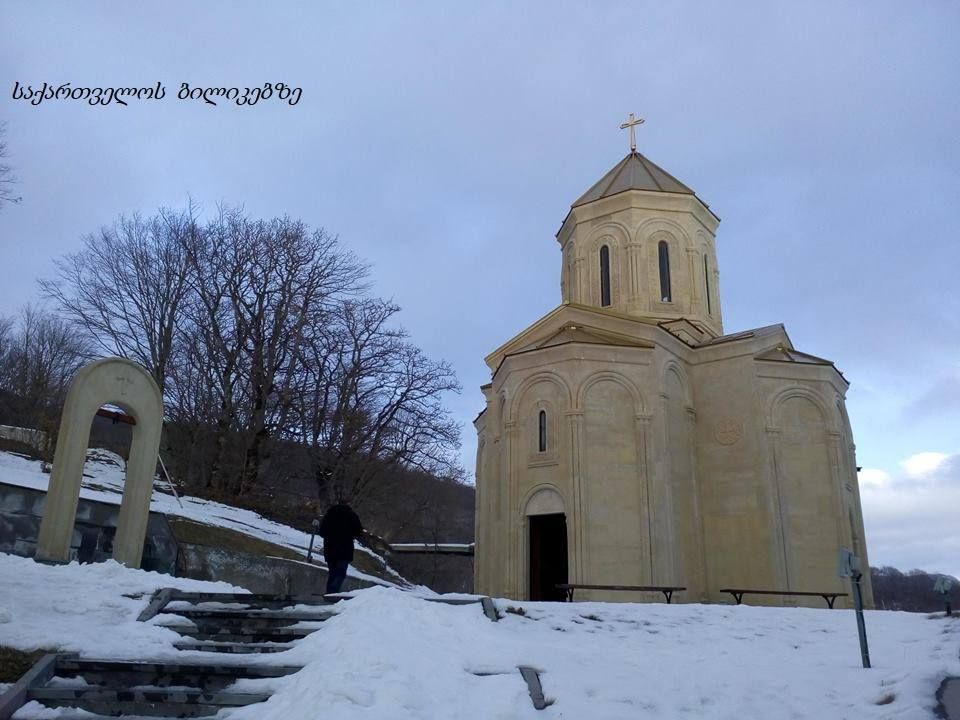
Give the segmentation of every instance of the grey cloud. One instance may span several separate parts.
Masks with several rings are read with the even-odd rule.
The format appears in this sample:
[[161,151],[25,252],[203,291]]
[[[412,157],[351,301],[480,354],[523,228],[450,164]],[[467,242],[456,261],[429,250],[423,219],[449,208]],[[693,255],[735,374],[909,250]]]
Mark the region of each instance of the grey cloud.
[[130,84],[149,82],[239,84],[280,80],[304,86],[298,107],[213,108],[169,102],[147,107],[93,109],[64,102],[34,109],[0,93],[0,117],[9,121],[8,138],[24,204],[0,212],[0,315],[36,296],[35,277],[49,274],[51,258],[76,249],[80,236],[124,213],[183,203],[189,194],[211,209],[220,199],[265,216],[288,213],[330,230],[373,266],[376,288],[403,306],[402,322],[429,354],[453,362],[465,391],[451,402],[465,426],[464,464],[471,468],[476,446],[469,423],[483,404],[478,387],[490,378],[482,356],[559,303],[559,252],[553,236],[572,201],[627,152],[618,124],[632,110],[648,120],[637,136],[641,151],[699,192],[723,220],[718,237],[722,300],[729,332],[783,321],[799,349],[835,360],[854,384],[870,384],[874,392],[851,394],[850,412],[860,454],[868,464],[888,464],[923,447],[946,445],[947,428],[916,429],[883,405],[892,394],[898,405],[919,394],[917,376],[941,376],[960,351],[960,305],[951,290],[960,259],[954,237],[960,183],[960,96],[956,91],[960,7],[949,3],[856,5],[824,2],[744,6],[695,3],[442,3],[347,5],[300,3],[204,3],[44,5],[6,2],[0,10],[0,88],[10,88],[14,80]]
[[917,398],[907,403],[903,410],[903,417],[905,421],[939,418],[960,413],[960,373],[957,372],[939,377],[932,385]]
[[893,475],[888,482],[880,484],[860,483],[866,535],[871,564],[895,566],[904,570],[918,568],[934,572],[945,572],[956,576],[960,570],[960,524],[957,519],[960,506],[960,453],[949,455],[934,469],[921,475],[910,475],[905,469]]

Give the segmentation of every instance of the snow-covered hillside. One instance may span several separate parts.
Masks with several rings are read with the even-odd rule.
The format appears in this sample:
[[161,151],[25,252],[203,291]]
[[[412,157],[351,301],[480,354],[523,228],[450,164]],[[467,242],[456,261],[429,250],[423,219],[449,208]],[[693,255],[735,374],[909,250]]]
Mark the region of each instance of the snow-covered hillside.
[[[310,540],[309,534],[266,518],[254,512],[212,501],[185,496],[177,500],[166,483],[156,478],[151,503],[151,510],[173,516],[183,517],[200,523],[227,528],[291,549],[306,556]],[[124,461],[119,455],[100,449],[90,449],[84,467],[81,492],[83,498],[119,505],[122,497],[124,476]],[[15,453],[0,451],[0,482],[42,490],[47,490],[50,475],[42,472],[40,462]],[[386,565],[384,560],[367,548],[358,545],[357,550],[377,558],[398,581],[403,580]],[[350,575],[377,583],[384,580],[363,573],[351,566]],[[314,547],[314,557],[322,555],[322,538],[316,537]]]
[[[852,611],[742,606],[578,603],[560,604],[495,601],[504,619],[492,624],[476,605],[452,606],[426,602],[415,594],[377,586],[338,606],[336,616],[289,651],[258,658],[258,662],[305,666],[301,673],[274,681],[276,692],[266,704],[228,712],[236,720],[298,720],[329,715],[340,718],[568,718],[582,720],[809,718],[836,720],[931,718],[936,687],[946,675],[960,675],[960,619],[895,612],[868,611],[866,620],[874,669],[862,670],[854,617]],[[231,589],[223,583],[206,583],[124,568],[113,562],[90,565],[47,566],[0,553],[0,647],[60,649],[100,658],[155,659],[184,656],[172,646],[181,636],[161,626],[171,618],[163,614],[144,624],[135,619],[149,599],[124,597],[164,587],[211,591]],[[245,510],[193,498],[183,498],[183,507],[158,483],[153,510],[233,529],[304,553],[310,536]],[[85,469],[83,497],[119,503],[123,473],[120,458],[95,450]],[[0,451],[0,481],[45,490],[49,478],[35,461]],[[530,664],[540,670],[545,694],[553,702],[545,711],[534,710],[517,666]]]
[[[735,606],[576,603],[570,604],[496,602],[504,618],[490,623],[477,605],[451,606],[426,602],[411,593],[379,587],[358,592],[354,598],[337,606],[337,615],[291,650],[259,658],[258,662],[305,666],[298,674],[272,681],[276,694],[266,703],[227,713],[234,720],[295,720],[320,718],[401,720],[405,718],[564,718],[580,720],[721,719],[918,720],[932,717],[935,690],[944,675],[959,674],[960,620],[897,612],[867,612],[873,669],[861,669],[853,611]],[[0,555],[0,644],[26,649],[61,647],[92,657],[161,658],[175,655],[176,634],[159,626],[172,618],[162,614],[145,624],[134,620],[147,601],[122,596],[171,584],[190,589],[214,586],[125,568],[113,563],[48,567],[20,557]],[[554,703],[542,712],[534,710],[517,665],[531,665],[540,670],[545,694]]]

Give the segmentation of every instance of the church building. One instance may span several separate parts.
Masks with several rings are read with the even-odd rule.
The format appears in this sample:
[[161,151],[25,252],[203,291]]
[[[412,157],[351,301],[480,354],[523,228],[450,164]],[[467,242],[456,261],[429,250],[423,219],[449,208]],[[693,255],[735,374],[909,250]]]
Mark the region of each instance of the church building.
[[[715,240],[719,219],[692,189],[636,151],[630,115],[631,151],[573,203],[559,231],[561,304],[484,358],[493,377],[482,389],[487,404],[477,419],[475,592],[494,596],[532,600],[563,599],[558,583],[684,587],[674,602],[731,602],[725,588],[850,593],[849,582],[838,577],[838,551],[846,547],[868,565],[852,435],[844,400],[848,382],[831,361],[796,350],[782,324],[724,334]],[[614,601],[664,600],[660,593],[577,590],[576,599]],[[746,603],[825,606],[821,597],[745,595]],[[865,606],[873,607],[868,571],[863,585]],[[838,598],[837,607],[852,606],[848,598]]]

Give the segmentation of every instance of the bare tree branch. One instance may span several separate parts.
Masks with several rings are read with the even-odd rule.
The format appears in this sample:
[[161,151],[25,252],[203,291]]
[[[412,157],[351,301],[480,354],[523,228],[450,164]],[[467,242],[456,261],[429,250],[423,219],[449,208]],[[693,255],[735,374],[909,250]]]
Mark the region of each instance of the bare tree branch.
[[170,359],[173,354],[177,331],[183,321],[188,272],[187,253],[197,239],[196,223],[189,213],[162,209],[155,217],[145,219],[138,215],[119,218],[115,224],[83,238],[83,250],[56,261],[56,278],[39,281],[43,294],[56,303],[61,313],[82,328],[95,344],[107,352],[138,361],[150,371],[162,391],[165,387]]
[[7,126],[6,122],[0,122],[0,211],[7,204],[15,204],[20,202],[22,198],[14,194],[14,187],[17,183],[17,180],[13,173],[12,167],[3,161],[8,155],[8,147],[5,138]]

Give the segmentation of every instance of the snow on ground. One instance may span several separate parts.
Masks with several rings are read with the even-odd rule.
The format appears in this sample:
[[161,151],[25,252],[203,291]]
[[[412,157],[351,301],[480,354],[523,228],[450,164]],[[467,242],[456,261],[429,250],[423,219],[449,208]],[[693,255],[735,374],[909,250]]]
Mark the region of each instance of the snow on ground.
[[247,592],[226,583],[191,580],[153,572],[129,569],[113,561],[94,564],[44,565],[27,558],[0,553],[0,645],[27,651],[42,649],[76,652],[89,657],[125,659],[160,658],[178,655],[172,643],[182,639],[180,635],[155,623],[140,623],[135,620],[149,602],[151,594],[158,588],[173,587],[190,591],[221,592]]
[[[504,619],[492,624],[477,604],[456,606],[424,601],[411,593],[378,586],[360,592],[336,607],[337,614],[290,651],[241,661],[305,666],[298,674],[270,682],[276,693],[267,703],[225,713],[232,720],[306,720],[318,717],[399,720],[408,718],[633,720],[716,719],[916,720],[931,718],[935,691],[944,675],[960,675],[960,620],[902,612],[869,611],[865,614],[874,669],[862,670],[853,611],[713,605],[496,602]],[[148,600],[124,598],[123,593],[145,593],[170,584],[186,589],[226,590],[225,584],[184,580],[122,567],[114,562],[92,565],[49,566],[0,553],[0,644],[20,648],[57,647],[98,658],[149,659],[194,656],[172,650],[176,635],[159,625],[172,619],[165,614],[146,624],[134,620]],[[530,664],[540,671],[545,695],[554,703],[544,711],[534,711],[517,666]]]
[[[180,502],[170,493],[169,485],[158,477],[155,481],[151,504],[152,511],[180,517],[206,524],[228,528],[293,550],[306,556],[310,541],[310,534],[268,519],[255,512],[203,499],[181,495]],[[84,467],[80,497],[119,506],[122,497],[124,474],[124,461],[119,455],[100,449],[90,449]],[[14,453],[0,451],[0,482],[46,491],[51,475],[41,472],[41,463]],[[384,583],[382,579],[364,573],[351,566],[348,572],[352,576],[378,584]],[[356,549],[379,559],[398,580],[403,580],[374,552],[358,544]],[[316,537],[314,544],[314,556],[322,556],[322,538]]]
[[[265,706],[238,711],[230,718],[299,720],[324,715],[341,718],[555,718],[619,720],[694,718],[860,720],[875,718],[930,718],[937,686],[945,674],[959,674],[960,619],[946,620],[918,614],[873,611],[866,614],[874,669],[862,670],[853,611],[712,605],[497,602],[500,609],[522,606],[525,616],[509,613],[495,625],[484,617],[478,606],[451,606],[426,602],[396,590],[375,588],[359,592],[319,631],[273,661],[306,665],[304,671],[282,681],[278,691]],[[534,711],[518,667],[530,664],[540,671],[545,695],[555,702],[544,711]]]

